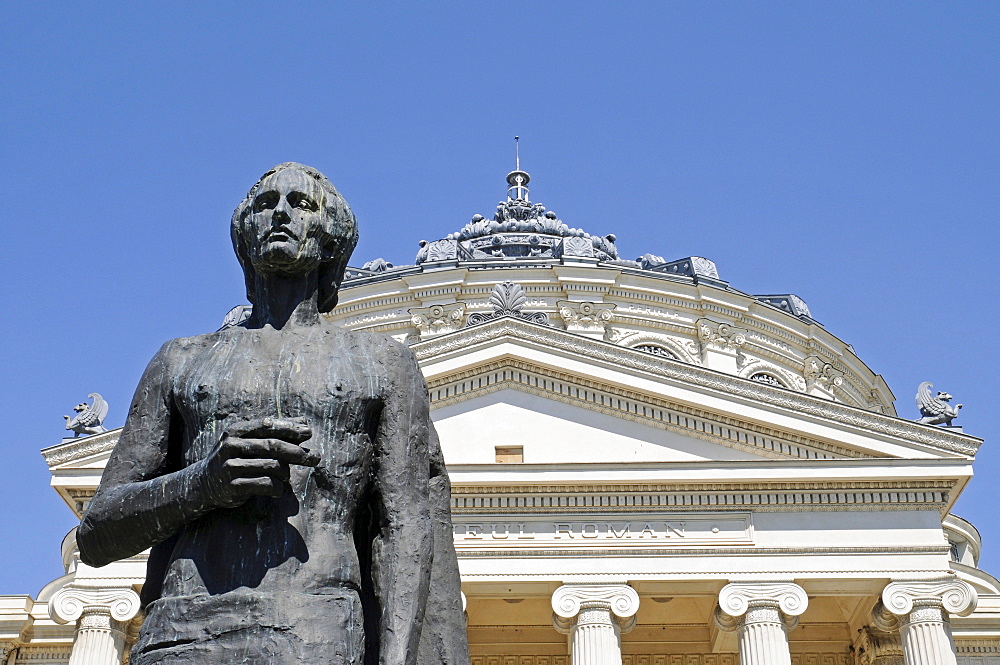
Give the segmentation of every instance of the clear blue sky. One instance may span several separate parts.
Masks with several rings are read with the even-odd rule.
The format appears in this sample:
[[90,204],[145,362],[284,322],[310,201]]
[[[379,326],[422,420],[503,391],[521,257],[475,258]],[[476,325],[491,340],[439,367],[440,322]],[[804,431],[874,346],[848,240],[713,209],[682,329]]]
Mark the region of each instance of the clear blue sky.
[[712,258],[733,287],[751,293],[798,293],[827,328],[849,343],[893,388],[901,416],[913,419],[916,384],[928,379],[966,405],[957,424],[987,440],[977,462],[977,475],[956,508],[985,535],[984,568],[1000,574],[998,367],[998,212],[1000,208],[1000,3],[596,3],[106,3],[0,3],[0,172],[11,211],[0,251],[3,292],[0,403],[6,404],[2,440],[5,469],[0,486],[0,593],[32,593],[60,574],[59,543],[74,519],[48,484],[49,475],[38,451],[64,436],[62,415],[95,390],[112,405],[108,425],[119,426],[143,366],[164,340],[214,330],[230,307],[243,302],[242,279],[227,236],[230,213],[262,171],[281,161],[313,164],[332,178],[358,214],[362,235],[353,266],[380,255],[397,264],[412,263],[420,239],[436,239],[460,228],[475,213],[489,214],[503,195],[515,132],[522,137],[522,165],[533,175],[532,195],[572,226],[615,235],[626,259],[650,252],[674,259],[697,254]]

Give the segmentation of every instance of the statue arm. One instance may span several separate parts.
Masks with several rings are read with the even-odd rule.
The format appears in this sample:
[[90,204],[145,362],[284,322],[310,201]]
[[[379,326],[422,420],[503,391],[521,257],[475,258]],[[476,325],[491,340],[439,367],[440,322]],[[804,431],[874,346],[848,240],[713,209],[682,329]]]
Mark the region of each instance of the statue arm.
[[194,468],[179,469],[177,441],[173,441],[180,418],[174,411],[170,385],[176,350],[173,342],[167,342],[149,363],[139,383],[119,440],[105,468],[100,485],[78,529],[78,541],[82,560],[89,565],[100,566],[138,553],[170,537],[184,525],[212,508],[204,498],[204,492],[192,491],[197,479]]
[[407,349],[402,349],[403,357],[393,364],[399,369],[392,388],[383,406],[375,448],[375,495],[380,501],[381,525],[372,545],[372,578],[380,612],[380,665],[415,665],[422,618],[429,588],[432,540],[428,489],[430,465],[428,447],[431,428],[427,390],[416,361]]

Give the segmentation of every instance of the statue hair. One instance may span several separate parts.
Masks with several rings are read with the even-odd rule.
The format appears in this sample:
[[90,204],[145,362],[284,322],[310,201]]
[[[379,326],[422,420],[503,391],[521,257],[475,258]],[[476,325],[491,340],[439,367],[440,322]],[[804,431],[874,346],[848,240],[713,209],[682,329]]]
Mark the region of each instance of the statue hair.
[[252,207],[252,203],[263,181],[274,174],[290,169],[298,170],[318,182],[324,195],[320,205],[324,215],[326,231],[320,239],[324,257],[319,268],[318,310],[324,313],[331,311],[337,305],[339,289],[350,257],[358,241],[358,231],[355,215],[330,180],[314,168],[295,162],[286,162],[273,167],[260,177],[234,212],[231,223],[231,236],[235,252],[244,273],[249,303],[254,304],[257,273],[250,259],[246,241],[242,233],[243,224]]

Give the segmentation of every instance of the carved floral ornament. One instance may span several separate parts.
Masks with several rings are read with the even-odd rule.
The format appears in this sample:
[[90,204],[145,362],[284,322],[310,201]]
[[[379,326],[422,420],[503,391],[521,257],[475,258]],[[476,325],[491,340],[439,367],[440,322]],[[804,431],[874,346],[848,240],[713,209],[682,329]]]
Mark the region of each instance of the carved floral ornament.
[[411,323],[422,335],[429,334],[439,334],[453,331],[461,327],[465,318],[465,303],[453,303],[443,305],[439,304],[421,308],[412,308],[407,311],[411,316]]
[[543,312],[526,313],[522,311],[527,301],[525,291],[521,285],[508,281],[493,286],[489,300],[493,312],[488,314],[484,313],[474,313],[468,316],[467,326],[472,326],[503,317],[514,317],[542,325],[548,325],[548,316]]
[[567,330],[574,331],[589,331],[593,330],[605,332],[607,324],[613,319],[613,311],[617,305],[604,303],[564,301],[557,302],[559,314],[566,326]]
[[728,324],[716,322],[702,317],[696,322],[699,339],[703,345],[714,344],[724,348],[736,348],[745,344],[748,331]]
[[842,385],[844,380],[844,373],[836,368],[830,363],[824,361],[817,356],[811,356],[804,361],[804,374],[809,386],[817,384],[829,390]]

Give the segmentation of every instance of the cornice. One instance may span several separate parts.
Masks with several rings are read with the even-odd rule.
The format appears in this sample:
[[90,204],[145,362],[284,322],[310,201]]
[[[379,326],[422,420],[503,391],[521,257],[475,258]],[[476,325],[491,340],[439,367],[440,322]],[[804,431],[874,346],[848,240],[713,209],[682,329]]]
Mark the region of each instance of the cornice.
[[944,431],[938,428],[884,415],[743,379],[700,367],[680,363],[605,342],[574,335],[552,328],[538,326],[508,317],[497,320],[413,345],[412,349],[419,360],[425,361],[507,337],[518,339],[615,366],[639,371],[779,408],[931,447],[943,452],[974,456],[983,441],[974,437]]
[[99,434],[80,438],[68,439],[59,444],[44,449],[40,451],[47,464],[51,468],[69,461],[73,461],[89,456],[111,451],[117,442],[121,429],[119,428]]

